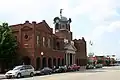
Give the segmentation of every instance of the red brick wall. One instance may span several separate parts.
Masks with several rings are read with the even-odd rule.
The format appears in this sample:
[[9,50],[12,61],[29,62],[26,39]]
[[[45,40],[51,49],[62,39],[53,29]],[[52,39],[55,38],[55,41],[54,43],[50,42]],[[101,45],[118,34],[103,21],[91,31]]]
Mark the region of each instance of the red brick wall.
[[59,37],[60,38],[66,38],[64,39],[72,40],[72,34],[71,36],[72,32],[69,32],[65,30],[61,30],[61,31],[55,33],[55,35]]
[[[16,37],[17,35],[17,39],[19,43],[19,52],[21,56],[29,56],[27,57],[31,58],[32,64],[35,68],[36,66],[36,59],[37,57],[41,57],[41,52],[44,52],[44,55],[42,55],[48,59],[50,57],[60,58],[64,58],[64,52],[59,51],[59,50],[54,50],[56,49],[56,43],[59,42],[60,44],[60,49],[63,47],[62,44],[63,40],[59,40],[52,32],[53,32],[53,29],[49,27],[45,21],[42,22],[37,24],[36,22],[29,23],[28,21],[23,24],[13,25],[11,27],[13,31],[13,33]],[[37,36],[40,36],[39,43],[37,46]],[[43,48],[43,37],[45,37],[45,45]],[[50,47],[48,47],[47,40],[50,39]],[[27,39],[25,39],[25,34],[26,34],[30,37]],[[55,38],[55,43],[53,39]],[[55,49],[53,49],[54,47]]]
[[[76,48],[78,50],[76,51],[76,63],[82,66],[86,65],[87,62],[87,51],[86,51],[86,42],[84,40],[80,39],[79,40],[76,39],[72,41],[74,41],[74,44]],[[79,60],[77,61],[77,60]],[[77,62],[78,62],[78,63]]]
[[[21,56],[27,56],[32,59],[31,60],[32,65],[36,68],[36,61],[37,57],[38,57],[42,58],[43,56],[47,58],[48,59],[49,57],[54,58],[61,58],[61,59],[65,57],[65,53],[63,52],[64,44],[64,40],[63,38],[59,38],[54,34],[53,33],[53,29],[49,27],[47,23],[43,20],[42,22],[38,23],[34,22],[30,23],[27,21],[23,24],[13,25],[11,27],[13,31],[13,33],[16,37],[17,35],[17,40],[19,43],[19,48],[18,52],[19,52]],[[85,64],[86,62],[85,63],[86,55],[86,42],[82,40],[74,40],[75,44],[75,47],[79,50],[76,53],[76,58],[80,59],[79,63],[81,64]],[[72,38],[72,33],[68,34],[67,32],[66,37],[73,39]],[[45,46],[43,46],[43,37],[45,37]],[[47,45],[48,39],[50,39],[50,47],[48,47],[48,43]],[[60,46],[59,50],[58,51],[57,42],[59,42]],[[25,39],[25,34],[26,34],[30,37],[27,39]],[[39,44],[37,44],[37,36],[39,36]],[[42,57],[41,52],[45,53],[44,54]]]

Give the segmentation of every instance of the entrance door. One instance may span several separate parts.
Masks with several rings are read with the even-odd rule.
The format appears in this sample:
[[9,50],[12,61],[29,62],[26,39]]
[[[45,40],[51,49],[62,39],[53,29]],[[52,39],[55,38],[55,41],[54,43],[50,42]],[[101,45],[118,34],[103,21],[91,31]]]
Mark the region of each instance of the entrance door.
[[70,65],[74,64],[72,62],[73,57],[72,59],[72,54],[70,52]]
[[56,58],[54,58],[53,61],[53,66],[56,66]]
[[47,67],[46,59],[45,56],[42,60],[42,68]]
[[39,56],[36,60],[36,69],[39,70],[40,68],[40,58]]
[[60,59],[59,57],[58,60],[58,66],[61,66]]
[[48,60],[48,67],[52,68],[52,59],[50,57]]

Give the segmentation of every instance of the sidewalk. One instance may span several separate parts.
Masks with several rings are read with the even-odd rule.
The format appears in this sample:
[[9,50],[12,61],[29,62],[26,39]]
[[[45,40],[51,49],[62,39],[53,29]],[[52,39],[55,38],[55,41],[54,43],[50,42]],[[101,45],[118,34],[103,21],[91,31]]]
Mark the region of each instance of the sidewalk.
[[86,70],[86,67],[85,66],[81,66],[80,69],[81,70]]

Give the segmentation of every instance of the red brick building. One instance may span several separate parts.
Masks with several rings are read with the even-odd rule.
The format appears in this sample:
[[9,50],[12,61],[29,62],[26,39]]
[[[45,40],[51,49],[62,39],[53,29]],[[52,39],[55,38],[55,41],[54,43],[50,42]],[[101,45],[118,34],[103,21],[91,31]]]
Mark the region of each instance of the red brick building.
[[28,64],[32,64],[36,69],[40,69],[46,66],[50,67],[62,65],[68,65],[75,64],[75,63],[82,66],[85,66],[87,61],[86,42],[83,36],[82,39],[78,39],[72,40],[72,33],[70,30],[70,25],[71,21],[70,17],[68,20],[66,17],[62,17],[61,15],[61,18],[57,17],[54,18],[55,30],[55,34],[53,34],[53,29],[49,27],[49,26],[44,19],[41,23],[37,23],[34,21],[31,23],[28,21],[22,24],[11,25],[12,31],[13,29],[13,34],[14,34],[19,44],[19,49],[18,51],[21,57],[22,62],[20,63]]

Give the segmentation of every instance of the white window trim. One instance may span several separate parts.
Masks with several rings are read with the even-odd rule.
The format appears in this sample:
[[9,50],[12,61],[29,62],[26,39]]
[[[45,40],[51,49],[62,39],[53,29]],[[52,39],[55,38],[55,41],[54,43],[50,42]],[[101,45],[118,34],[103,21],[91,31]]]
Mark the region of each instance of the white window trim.
[[37,44],[39,44],[39,41],[40,37],[38,35],[37,37]]
[[50,44],[51,41],[49,37],[48,40],[48,47],[50,48],[51,47]]
[[43,45],[45,48],[45,37],[43,37]]

